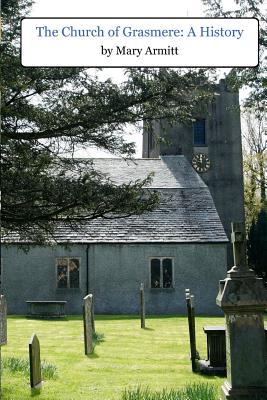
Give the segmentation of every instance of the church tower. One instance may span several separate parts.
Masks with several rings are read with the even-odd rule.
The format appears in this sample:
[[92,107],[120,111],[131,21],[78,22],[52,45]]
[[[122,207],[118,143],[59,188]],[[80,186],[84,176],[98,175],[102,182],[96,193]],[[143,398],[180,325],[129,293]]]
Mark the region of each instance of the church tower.
[[[209,188],[226,233],[230,240],[231,222],[236,221],[244,222],[244,201],[242,155],[241,132],[238,92],[233,92],[229,90],[224,80],[220,80],[217,86],[216,95],[205,113],[194,115],[192,123],[187,125],[179,124],[171,125],[165,120],[154,122],[150,128],[144,128],[143,139],[143,158],[157,158],[162,155],[174,155],[183,154],[189,161]],[[228,267],[232,266],[232,249],[229,243],[228,254]]]

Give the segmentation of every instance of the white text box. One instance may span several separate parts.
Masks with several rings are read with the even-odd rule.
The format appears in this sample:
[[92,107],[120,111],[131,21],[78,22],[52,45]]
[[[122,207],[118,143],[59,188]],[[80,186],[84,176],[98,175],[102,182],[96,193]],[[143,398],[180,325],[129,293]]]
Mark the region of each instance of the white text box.
[[162,67],[166,66],[173,67],[253,67],[258,65],[258,20],[254,18],[131,18],[24,18],[21,22],[22,31],[21,52],[21,61],[23,66],[51,66],[117,67],[132,67],[139,66]]

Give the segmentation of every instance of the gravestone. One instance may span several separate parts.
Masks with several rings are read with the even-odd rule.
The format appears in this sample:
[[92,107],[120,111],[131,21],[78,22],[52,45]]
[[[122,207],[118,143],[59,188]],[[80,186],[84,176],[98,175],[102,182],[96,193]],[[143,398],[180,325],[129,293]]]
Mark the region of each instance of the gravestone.
[[91,310],[91,321],[93,333],[95,333],[95,325],[94,310],[94,297],[92,294]]
[[1,376],[2,372],[1,365],[1,346],[7,344],[7,309],[5,297],[2,294],[0,297],[0,395],[1,393]]
[[30,340],[29,345],[29,350],[30,372],[30,382],[31,388],[40,388],[42,384],[41,373],[41,369],[40,350],[40,346],[38,338],[35,333],[33,334]]
[[83,298],[83,314],[84,332],[84,336],[85,354],[87,355],[92,353],[94,349],[93,344],[94,321],[93,312],[93,296],[94,295],[90,294]]
[[5,345],[7,342],[7,309],[5,297],[2,294],[0,297],[0,346]]
[[254,272],[248,268],[246,258],[246,252],[245,231],[244,224],[238,223],[232,223],[232,233],[231,237],[233,245],[234,259],[234,267],[228,272],[226,280],[220,281],[220,288],[216,303],[222,308],[225,313],[226,323],[226,348],[227,380],[222,387],[221,400],[246,400],[267,399],[267,356],[265,338],[263,313],[267,305],[267,291],[261,278],[257,278]]
[[141,283],[140,288],[140,312],[141,324],[141,328],[145,329],[145,300],[144,285],[145,284]]
[[196,346],[195,325],[195,317],[194,300],[194,296],[190,294],[190,289],[186,289],[185,291],[186,299],[187,310],[188,320],[189,331],[190,345],[191,359],[192,371],[195,372],[197,371],[197,364],[196,360],[197,354]]

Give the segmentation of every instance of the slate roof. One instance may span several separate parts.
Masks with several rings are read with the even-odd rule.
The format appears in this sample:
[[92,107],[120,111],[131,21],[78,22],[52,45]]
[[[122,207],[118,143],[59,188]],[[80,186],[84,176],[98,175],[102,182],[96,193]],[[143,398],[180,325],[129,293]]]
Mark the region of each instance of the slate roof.
[[[59,243],[164,243],[189,243],[224,242],[228,241],[208,188],[184,156],[165,156],[158,159],[136,159],[132,161],[125,161],[121,159],[94,159],[93,161],[96,169],[107,174],[114,183],[118,184],[145,178],[152,171],[154,175],[150,187],[161,192],[161,202],[159,207],[154,211],[138,216],[110,220],[100,218],[86,222],[80,229],[74,231],[69,227],[60,223],[54,236]],[[9,238],[8,242],[16,242],[15,236]]]
[[96,169],[102,172],[106,172],[115,184],[121,184],[127,182],[145,178],[152,171],[154,175],[152,184],[149,186],[152,188],[181,188],[206,187],[206,185],[192,167],[184,156],[180,155],[181,156],[164,156],[160,158],[148,159],[136,159],[124,161],[123,159],[116,159],[112,158],[106,159],[93,159],[93,162]]

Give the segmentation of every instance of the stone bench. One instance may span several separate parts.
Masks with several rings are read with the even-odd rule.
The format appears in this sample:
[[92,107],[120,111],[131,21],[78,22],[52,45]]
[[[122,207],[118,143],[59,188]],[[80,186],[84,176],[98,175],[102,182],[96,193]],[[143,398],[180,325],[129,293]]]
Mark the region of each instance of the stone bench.
[[34,318],[62,318],[66,317],[65,310],[66,301],[26,301],[27,305],[27,317]]

